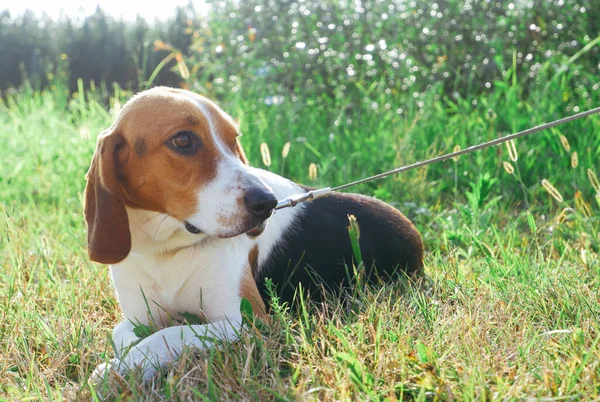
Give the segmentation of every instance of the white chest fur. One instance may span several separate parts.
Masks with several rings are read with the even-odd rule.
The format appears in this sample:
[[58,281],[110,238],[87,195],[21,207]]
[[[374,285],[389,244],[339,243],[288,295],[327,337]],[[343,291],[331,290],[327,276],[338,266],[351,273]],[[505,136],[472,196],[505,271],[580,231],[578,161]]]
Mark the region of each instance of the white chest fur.
[[[240,285],[244,269],[247,267],[249,251],[258,246],[259,266],[280,243],[293,227],[292,223],[304,207],[298,207],[278,211],[269,219],[267,227],[261,236],[255,239],[242,235],[227,239],[223,239],[192,234],[186,231],[183,223],[167,215],[145,210],[128,209],[132,243],[131,253],[121,263],[111,266],[111,272],[120,304],[127,319],[147,324],[151,315],[153,320],[161,327],[170,325],[170,318],[180,318],[181,313],[203,314],[209,321],[218,321],[239,313],[240,299]],[[303,192],[301,188],[279,176],[257,169],[250,169],[272,189],[278,199]]]
[[170,316],[178,318],[180,313],[205,314],[209,320],[220,320],[233,311],[239,311],[239,289],[242,270],[247,262],[248,256],[234,250],[250,250],[250,239],[240,239],[233,241],[225,241],[221,239],[209,239],[198,245],[187,247],[175,252],[154,256],[133,253],[122,263],[111,267],[111,271],[121,306],[127,318],[134,318],[142,322],[146,321],[149,308],[155,321],[162,326],[168,325]]

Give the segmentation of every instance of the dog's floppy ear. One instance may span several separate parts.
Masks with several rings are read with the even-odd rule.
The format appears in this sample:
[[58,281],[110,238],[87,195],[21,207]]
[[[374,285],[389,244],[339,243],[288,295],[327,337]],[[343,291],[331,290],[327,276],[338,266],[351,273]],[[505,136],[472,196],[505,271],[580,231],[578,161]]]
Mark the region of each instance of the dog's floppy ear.
[[120,167],[122,166],[123,158],[127,156],[127,147],[122,136],[115,133],[108,132],[108,134],[103,133],[98,139],[97,146],[87,176],[87,183],[85,191],[85,205],[84,209],[88,230],[88,254],[92,261],[108,264],[115,264],[126,258],[131,248],[131,238],[127,213],[125,207],[123,193],[119,178]]
[[249,165],[249,162],[241,145],[239,141],[239,138],[236,138],[235,143],[235,153],[236,155],[245,165]]

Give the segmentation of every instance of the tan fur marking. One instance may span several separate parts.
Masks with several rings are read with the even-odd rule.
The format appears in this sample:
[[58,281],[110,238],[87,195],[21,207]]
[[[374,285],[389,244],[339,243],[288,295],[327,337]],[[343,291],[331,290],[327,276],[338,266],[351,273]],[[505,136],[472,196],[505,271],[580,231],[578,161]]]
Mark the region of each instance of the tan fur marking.
[[[239,129],[233,120],[227,116],[226,118],[217,118],[213,121],[216,134],[220,137],[221,140],[233,154],[237,156],[244,164],[248,165],[248,161],[238,138],[240,135]],[[211,116],[224,116],[217,108],[212,105],[206,104],[207,108],[209,111]]]
[[128,218],[122,193],[120,174],[122,164],[129,154],[122,137],[119,133],[107,131],[98,140],[96,151],[93,157],[87,176],[84,211],[88,230],[88,253],[92,261],[108,264],[120,262],[130,253],[131,241]]
[[143,138],[137,138],[135,144],[135,152],[138,157],[143,157],[146,152],[146,144]]
[[[237,142],[238,130],[233,120],[208,99],[188,91],[160,87],[140,93],[127,102],[113,124],[99,142],[90,171],[86,193],[86,217],[90,230],[90,253],[95,261],[110,263],[119,262],[127,256],[130,246],[130,237],[125,206],[165,213],[181,221],[186,220],[198,210],[197,193],[217,175],[217,164],[222,158],[223,149],[215,143],[211,131],[211,122],[220,139],[231,153],[247,164],[243,151]],[[199,137],[202,146],[192,155],[181,155],[164,144],[180,131],[188,131]],[[95,224],[96,211],[106,212],[102,222],[104,226]],[[102,169],[95,167],[96,162],[104,161]],[[104,200],[108,196],[112,204]],[[102,146],[103,142],[111,147]]]
[[[123,109],[115,125],[139,157],[143,152],[144,158],[133,158],[125,165],[122,174],[127,206],[166,213],[180,220],[186,220],[197,208],[197,192],[216,175],[216,166],[220,151],[212,139],[208,119],[199,111],[197,102],[204,104],[210,101],[197,95],[190,97],[189,93],[157,89],[151,93],[133,98]],[[200,138],[202,145],[197,154],[186,157],[180,156],[163,144],[180,131],[190,131]],[[216,114],[210,119],[220,119]]]
[[248,260],[252,273],[252,274],[255,279],[258,269],[258,246],[254,246],[250,251],[249,255],[248,256]]
[[251,303],[254,314],[263,321],[268,321],[268,316],[266,313],[266,308],[258,289],[253,274],[254,269],[252,265],[257,263],[258,253],[258,248],[256,245],[250,252],[248,258],[248,263],[245,268],[240,283],[240,297],[246,298]]
[[249,162],[245,154],[245,152],[239,140],[240,139],[236,139],[235,148],[235,153],[238,158],[246,165],[249,165]]
[[195,114],[189,114],[191,115],[186,115],[186,117],[188,121],[191,125],[196,125],[200,123],[200,121],[198,118]]

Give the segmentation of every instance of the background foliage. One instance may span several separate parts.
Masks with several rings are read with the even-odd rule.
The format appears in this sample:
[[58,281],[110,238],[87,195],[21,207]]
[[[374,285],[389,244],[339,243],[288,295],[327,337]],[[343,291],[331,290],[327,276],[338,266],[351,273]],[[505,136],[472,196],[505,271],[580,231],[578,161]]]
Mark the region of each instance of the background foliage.
[[248,88],[247,80],[265,84],[273,94],[308,93],[344,96],[354,84],[394,94],[421,92],[432,86],[443,85],[445,95],[468,97],[493,90],[494,83],[506,76],[511,68],[520,78],[519,83],[525,90],[536,84],[540,70],[549,62],[554,70],[569,67],[578,76],[577,85],[590,89],[600,67],[600,50],[593,46],[582,60],[578,52],[600,35],[600,9],[590,0],[528,0],[510,2],[441,0],[434,2],[424,0],[361,2],[330,0],[321,2],[301,1],[207,1],[208,8],[200,14],[193,4],[175,10],[175,15],[166,21],[149,24],[141,18],[134,22],[115,20],[100,9],[82,21],[74,21],[66,15],[56,22],[46,17],[38,19],[31,12],[13,19],[7,11],[0,13],[0,90],[19,85],[27,78],[44,86],[48,84],[48,74],[67,73],[71,91],[76,90],[76,80],[117,83],[123,87],[138,91],[170,50],[180,53],[191,73],[180,79],[163,71],[153,83],[175,85],[180,81],[203,89],[213,85],[218,93]]
[[[442,85],[446,95],[468,97],[493,90],[494,81],[503,79],[511,68],[520,78],[520,84],[526,88],[536,84],[538,73],[547,62],[555,68],[572,64],[571,58],[585,45],[600,36],[600,10],[589,1],[537,0],[507,2],[442,0],[433,2],[424,0],[363,2],[329,1],[321,2],[299,1],[284,2],[238,1],[212,2],[212,11],[191,48],[190,59],[197,73],[190,78],[194,82],[220,77],[224,84],[235,79],[259,81],[277,93],[300,92],[345,96],[348,88],[354,84],[396,94],[420,92],[432,86]],[[594,48],[585,60],[577,64],[580,85],[591,87],[600,67],[600,49]]]
[[[137,90],[142,88],[144,82],[168,52],[155,50],[154,41],[161,39],[180,49],[187,49],[191,42],[191,35],[185,31],[193,24],[195,13],[192,6],[185,8],[177,8],[171,18],[150,24],[141,18],[131,22],[115,19],[98,8],[95,13],[81,20],[66,15],[55,21],[47,17],[38,18],[31,11],[13,18],[7,10],[0,12],[0,90],[20,86],[28,79],[38,88],[50,87],[57,78],[66,81],[71,92],[77,90],[77,79],[82,79],[88,86],[91,81],[110,84],[117,83],[122,87]],[[160,73],[158,83],[177,86],[181,79],[175,74],[165,70]]]

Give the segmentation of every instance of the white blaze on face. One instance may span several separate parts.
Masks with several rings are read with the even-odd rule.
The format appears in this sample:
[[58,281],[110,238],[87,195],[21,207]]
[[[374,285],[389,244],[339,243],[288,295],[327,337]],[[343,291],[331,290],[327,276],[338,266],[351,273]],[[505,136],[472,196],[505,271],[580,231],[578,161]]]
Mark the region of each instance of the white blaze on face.
[[259,178],[243,170],[244,165],[240,162],[236,166],[227,159],[218,164],[216,176],[211,182],[202,188],[198,195],[198,211],[188,221],[209,235],[221,237],[231,237],[245,232],[251,229],[258,222],[253,222],[244,204],[243,198],[247,189],[254,186],[261,186],[268,188]]
[[258,187],[267,190],[272,190],[260,178],[251,172],[223,142],[220,136],[215,131],[212,119],[217,118],[226,119],[218,109],[211,110],[205,105],[198,102],[199,108],[203,113],[209,123],[211,138],[214,142],[219,154],[216,164],[216,173],[214,178],[203,186],[197,196],[198,201],[197,211],[187,220],[208,235],[222,237],[232,237],[246,232],[258,224],[252,217],[244,204],[244,195],[249,188]]

